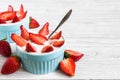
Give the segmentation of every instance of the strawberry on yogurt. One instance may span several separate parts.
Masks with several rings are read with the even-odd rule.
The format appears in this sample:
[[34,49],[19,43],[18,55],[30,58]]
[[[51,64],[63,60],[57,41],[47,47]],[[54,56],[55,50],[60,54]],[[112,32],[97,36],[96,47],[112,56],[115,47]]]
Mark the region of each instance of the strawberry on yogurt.
[[17,35],[13,33],[11,36],[12,40],[16,43],[20,50],[21,49],[23,51],[25,51],[31,53],[48,53],[60,48],[64,43],[64,40],[62,36],[62,31],[59,31],[57,34],[56,32],[53,36],[52,35],[50,39],[47,38],[50,32],[49,33],[48,23],[49,25],[48,21],[38,32],[34,33],[31,31],[26,31],[28,30],[23,27],[25,26],[21,26],[20,28],[21,32],[21,35],[14,36],[12,35]]

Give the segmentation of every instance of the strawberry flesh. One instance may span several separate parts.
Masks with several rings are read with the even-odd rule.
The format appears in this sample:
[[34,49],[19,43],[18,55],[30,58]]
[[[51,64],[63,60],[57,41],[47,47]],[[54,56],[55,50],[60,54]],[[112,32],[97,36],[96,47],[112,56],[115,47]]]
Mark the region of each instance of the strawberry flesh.
[[18,17],[19,16],[15,16],[12,21],[12,23],[19,22],[20,21]]
[[14,11],[12,5],[9,5],[8,8],[8,12],[13,12]]
[[26,11],[20,15],[19,18],[21,20],[26,17],[27,13],[27,11]]
[[29,40],[29,31],[28,33],[27,28],[26,30],[22,24],[20,27],[21,33],[21,37],[25,39],[25,40]]
[[60,31],[54,35],[49,38],[51,39],[59,39],[61,37],[62,33],[62,31]]
[[49,23],[47,21],[41,29],[40,28],[39,34],[44,35],[44,36],[49,34],[49,28],[48,30]]
[[77,61],[81,59],[81,58],[85,55],[77,51],[66,49],[65,52],[64,56],[65,58],[69,58],[69,57],[73,59],[75,61]]
[[3,65],[1,71],[1,73],[6,75],[9,74],[16,72],[20,67],[20,61],[18,57],[16,56],[12,56],[8,58],[7,59]]
[[41,52],[43,53],[50,52],[54,50],[52,46],[48,45],[43,47]]
[[26,51],[29,52],[36,52],[36,48],[32,45],[29,43],[27,43],[26,46]]
[[16,35],[18,34],[13,33],[11,36],[11,38],[17,45],[21,47],[26,45],[26,43],[27,43],[25,39],[20,36]]
[[30,18],[29,28],[36,28],[40,26],[40,25],[37,21],[37,20],[31,17]]
[[38,34],[29,33],[29,37],[31,41],[39,45],[44,45],[44,42],[48,40],[46,37]]
[[70,76],[74,76],[75,71],[76,67],[75,63],[72,58],[68,58],[63,60],[62,60],[59,65],[60,69],[66,74]]
[[64,40],[60,40],[62,41],[53,41],[52,44],[54,47],[60,47],[64,44]]
[[4,11],[6,12],[2,12],[0,15],[0,19],[5,20],[3,21],[14,20],[12,19],[16,16],[16,12],[12,12]]
[[10,44],[6,41],[5,40],[1,40],[0,43],[0,54],[5,57],[7,57],[11,56],[11,52],[12,54]]

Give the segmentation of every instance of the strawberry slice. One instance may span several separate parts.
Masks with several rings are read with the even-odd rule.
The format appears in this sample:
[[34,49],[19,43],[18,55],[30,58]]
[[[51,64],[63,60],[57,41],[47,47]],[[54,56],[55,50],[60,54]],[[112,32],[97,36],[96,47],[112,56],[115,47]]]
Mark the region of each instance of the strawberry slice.
[[20,59],[16,56],[12,56],[8,58],[7,59],[3,65],[1,71],[2,74],[7,75],[15,72],[19,69],[21,64],[20,63]]
[[0,24],[5,24],[6,22],[4,20],[0,19]]
[[25,40],[29,40],[29,31],[28,33],[27,29],[24,28],[22,24],[20,27],[21,33],[21,37],[25,39]]
[[48,45],[43,47],[41,52],[44,53],[50,52],[54,50],[52,46]]
[[60,47],[64,44],[64,40],[60,40],[62,41],[53,41],[52,44],[54,47]]
[[8,12],[13,12],[14,11],[12,5],[9,5],[8,8]]
[[69,57],[73,59],[75,61],[77,61],[81,59],[81,58],[85,55],[77,51],[66,49],[64,53],[65,53],[64,56],[65,58],[69,58]]
[[30,18],[29,28],[32,28],[30,29],[35,28],[36,28],[40,26],[40,25],[37,21],[37,20],[31,17]]
[[62,60],[59,65],[60,69],[66,74],[70,76],[74,76],[75,71],[76,67],[75,63],[72,58],[68,58],[63,60]]
[[19,10],[17,13],[17,15],[21,16],[24,12],[24,8],[22,3]]
[[19,18],[21,20],[26,17],[27,13],[27,11],[26,11],[20,15]]
[[26,45],[26,43],[27,43],[25,39],[20,36],[16,35],[18,34],[13,33],[11,36],[11,38],[17,45],[21,47]]
[[26,51],[29,52],[36,52],[36,50],[34,46],[29,43],[27,43],[26,46]]
[[52,36],[51,37],[50,39],[59,39],[61,37],[62,33],[62,31],[59,31],[59,32]]
[[4,13],[3,11],[0,15],[0,19],[4,20],[5,21],[10,20],[14,20],[12,19],[16,16],[16,12],[12,12],[5,11]]
[[19,22],[20,21],[18,17],[19,16],[15,16],[13,19],[12,23]]
[[44,42],[48,40],[46,37],[39,34],[37,34],[29,33],[29,37],[31,41],[35,43],[40,45],[44,45]]
[[49,28],[48,30],[49,23],[47,21],[41,29],[40,28],[39,34],[44,35],[44,36],[49,34]]

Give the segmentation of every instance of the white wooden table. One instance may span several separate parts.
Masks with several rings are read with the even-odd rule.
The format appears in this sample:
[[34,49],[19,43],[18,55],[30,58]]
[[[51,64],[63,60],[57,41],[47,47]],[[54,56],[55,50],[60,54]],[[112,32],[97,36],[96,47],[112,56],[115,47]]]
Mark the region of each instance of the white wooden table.
[[[73,12],[69,20],[60,28],[63,32],[67,45],[66,45],[68,49],[72,49],[84,53],[85,55],[81,60],[76,63],[77,67],[76,68],[75,76],[73,77],[69,77],[65,75],[58,70],[52,73],[44,75],[37,75],[29,73],[25,71],[21,68],[20,70],[13,74],[9,75],[4,75],[0,74],[0,79],[4,79],[8,80],[13,79],[60,79],[120,79],[120,0],[0,0],[0,10],[5,10],[9,4],[13,5],[17,10],[22,3],[27,11],[28,9],[28,14],[35,18],[39,21],[41,26],[46,22],[48,21],[50,24],[50,29],[54,29],[67,11],[70,9],[73,9]],[[1,56],[0,57],[0,68],[5,60],[6,59]]]

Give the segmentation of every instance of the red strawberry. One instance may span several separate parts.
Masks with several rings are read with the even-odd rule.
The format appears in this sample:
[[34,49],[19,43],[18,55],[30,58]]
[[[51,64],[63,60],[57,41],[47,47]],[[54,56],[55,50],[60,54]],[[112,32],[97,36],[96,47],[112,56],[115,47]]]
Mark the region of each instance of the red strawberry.
[[5,21],[10,20],[14,20],[12,19],[16,16],[16,12],[12,12],[5,11],[4,13],[3,11],[0,15],[0,19],[4,20]]
[[40,26],[40,25],[37,21],[37,20],[31,17],[30,18],[29,28],[36,28]]
[[41,52],[43,53],[50,52],[54,50],[52,46],[48,45],[43,47]]
[[64,40],[60,41],[53,41],[52,44],[54,47],[60,47],[64,44]]
[[40,28],[39,34],[44,35],[44,36],[49,34],[49,28],[48,30],[49,23],[47,21],[41,29]]
[[46,37],[38,34],[29,33],[29,37],[31,41],[37,44],[41,45],[45,44],[43,43],[48,40]]
[[27,13],[27,11],[26,11],[19,16],[19,20],[21,20],[26,17]]
[[16,35],[18,34],[13,33],[11,36],[11,38],[17,45],[23,47],[21,46],[25,46],[27,42],[26,41],[25,39],[20,36]]
[[27,29],[24,28],[22,24],[20,27],[21,33],[21,37],[27,40],[29,40],[29,31],[28,33]]
[[26,46],[26,51],[29,52],[36,52],[36,50],[34,46],[29,43],[27,43]]
[[12,5],[9,5],[8,8],[8,12],[13,12],[14,11]]
[[0,19],[0,24],[5,24],[6,22],[4,20]]
[[64,54],[65,58],[69,58],[69,57],[73,59],[74,61],[78,61],[80,59],[85,55],[81,53],[76,51],[70,50],[66,49],[68,50],[65,50],[65,56]]
[[20,21],[18,17],[19,16],[15,16],[12,21],[12,23],[19,22]]
[[59,39],[61,37],[62,33],[62,31],[59,31],[59,32],[52,36],[51,37],[50,39]]
[[9,57],[11,54],[12,53],[11,50],[10,44],[6,41],[5,40],[1,40],[0,43],[0,54],[5,57]]
[[17,13],[20,17],[24,12],[24,8],[22,4],[21,5],[19,11]]
[[7,59],[3,65],[1,71],[1,73],[6,75],[9,74],[16,72],[20,67],[20,61],[18,57],[16,56],[12,56],[8,58]]
[[72,58],[68,58],[63,60],[62,60],[59,65],[60,69],[66,74],[70,76],[74,76],[75,71],[76,67],[75,63]]

